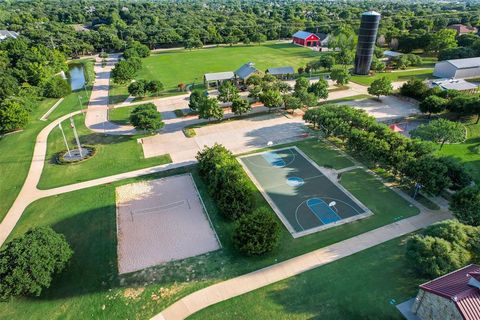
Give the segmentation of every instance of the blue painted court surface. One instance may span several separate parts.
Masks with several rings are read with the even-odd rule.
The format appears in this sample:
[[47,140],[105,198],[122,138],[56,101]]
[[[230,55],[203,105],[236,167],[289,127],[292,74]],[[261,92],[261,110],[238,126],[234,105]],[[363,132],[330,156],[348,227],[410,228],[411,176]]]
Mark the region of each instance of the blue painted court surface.
[[310,210],[314,213],[323,224],[326,224],[338,221],[342,219],[326,202],[321,199],[317,198],[312,198],[308,200],[307,200],[306,204]]
[[346,191],[327,177],[307,158],[295,148],[292,147],[240,157],[239,159],[244,165],[249,175],[256,183],[260,190],[287,228],[293,234],[298,234],[302,235],[316,231],[315,229],[325,225],[334,225],[342,223],[342,220],[360,215],[369,210]]

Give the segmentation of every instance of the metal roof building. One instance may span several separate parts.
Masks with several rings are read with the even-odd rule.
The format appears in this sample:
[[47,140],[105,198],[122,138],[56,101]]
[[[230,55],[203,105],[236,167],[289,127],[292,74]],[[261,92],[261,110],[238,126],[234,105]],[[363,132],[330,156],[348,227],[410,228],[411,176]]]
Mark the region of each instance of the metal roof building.
[[292,66],[285,66],[283,67],[270,68],[266,70],[266,73],[268,73],[272,75],[293,75],[295,72]]
[[252,75],[258,72],[258,70],[254,67],[254,63],[250,62],[248,62],[242,66],[234,72],[235,76],[241,80],[245,80],[249,78]]
[[462,79],[438,79],[440,80],[435,80],[431,82],[431,86],[433,87],[437,86],[443,90],[452,90],[465,91],[474,92],[478,89],[478,85],[475,84],[464,80]]
[[17,32],[6,30],[0,30],[0,41],[4,40],[8,38],[12,38],[15,39],[20,36],[19,35]]
[[423,284],[419,286],[419,291],[411,311],[421,319],[479,320],[480,318],[480,266],[472,264],[443,276]]
[[449,78],[456,79],[469,78],[480,77],[480,57],[476,57],[474,58],[456,59],[437,62],[435,65],[435,68],[433,72],[433,76],[441,78]]
[[207,88],[208,88],[213,84],[219,86],[223,81],[232,80],[235,78],[235,74],[231,71],[226,71],[228,72],[209,73],[205,74],[204,77],[204,83]]

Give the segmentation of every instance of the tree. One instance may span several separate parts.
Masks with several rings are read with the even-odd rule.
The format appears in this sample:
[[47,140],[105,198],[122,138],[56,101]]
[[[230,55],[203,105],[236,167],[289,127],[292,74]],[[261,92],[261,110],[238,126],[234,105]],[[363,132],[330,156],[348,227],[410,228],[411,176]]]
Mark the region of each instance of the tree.
[[296,80],[294,88],[294,92],[306,91],[308,89],[309,85],[309,81],[307,78],[301,77]]
[[400,89],[400,94],[404,96],[413,98],[418,100],[422,100],[426,97],[428,89],[430,89],[428,87],[422,80],[418,79],[412,79],[404,83]]
[[392,82],[388,78],[384,77],[374,80],[368,89],[369,94],[377,96],[377,99],[380,100],[380,96],[383,95],[388,95],[392,94],[393,90]]
[[126,60],[122,60],[116,64],[112,70],[111,74],[114,81],[115,82],[120,84],[124,84],[130,81],[134,78],[136,71],[135,66],[127,61]]
[[472,96],[471,98],[467,100],[464,109],[464,113],[465,113],[477,116],[476,121],[475,123],[478,124],[480,119],[480,97],[478,96]]
[[44,87],[44,96],[48,98],[60,98],[65,96],[71,93],[71,88],[67,81],[58,76],[54,76],[51,80],[46,83]]
[[466,187],[459,191],[454,194],[450,202],[450,209],[453,213],[456,218],[462,223],[474,226],[480,226],[480,189],[477,185]]
[[421,274],[430,277],[437,277],[462,267],[470,261],[471,255],[468,251],[456,243],[452,243],[440,238],[429,236],[414,235],[407,242],[406,257],[410,264]]
[[431,121],[427,124],[423,124],[419,126],[410,132],[410,135],[414,138],[420,138],[420,139],[434,142],[440,144],[440,149],[442,149],[445,143],[458,143],[464,141],[466,136],[466,129],[464,125],[460,123],[451,121],[444,119],[436,119]]
[[23,295],[28,295],[39,296],[44,289],[50,287],[54,275],[58,274],[64,270],[73,253],[64,236],[57,233],[49,227],[38,227],[28,231],[23,235],[8,242],[0,252],[0,288],[0,299],[3,300],[16,296]]
[[149,80],[145,85],[145,90],[150,93],[156,96],[157,96],[164,90],[164,86],[162,82],[158,80]]
[[253,213],[242,216],[238,221],[234,230],[233,241],[237,250],[246,255],[250,256],[255,255],[260,255],[272,251],[277,245],[279,240],[280,230],[278,223],[272,212],[267,209],[262,207],[254,211]]
[[233,113],[237,115],[241,115],[250,111],[251,110],[251,106],[248,100],[240,98],[239,98],[232,100],[232,104],[231,108]]
[[344,68],[333,68],[331,72],[330,76],[332,80],[336,81],[337,85],[346,85],[349,81],[351,77],[351,76],[348,70]]
[[448,168],[441,162],[433,156],[429,155],[416,159],[414,158],[407,163],[404,168],[404,174],[415,182],[419,183],[423,186],[422,190],[429,194],[438,195],[446,188],[450,186],[451,182],[447,175]]
[[202,48],[203,46],[203,44],[201,40],[197,38],[193,37],[186,40],[184,45],[185,49],[189,49],[189,50]]
[[130,123],[138,130],[142,130],[147,131],[152,133],[157,131],[161,129],[164,125],[160,112],[158,112],[156,106],[152,103],[148,103],[136,107],[130,114]]
[[220,106],[217,99],[213,98],[206,97],[202,99],[201,99],[198,106],[198,110],[199,118],[202,119],[206,119],[210,120],[211,119],[219,120],[223,119],[224,111]]
[[218,100],[219,100],[223,102],[231,102],[234,100],[239,98],[239,93],[237,88],[233,83],[229,81],[225,81],[219,86],[218,91],[219,91]]
[[322,55],[319,60],[319,65],[324,68],[328,70],[330,72],[333,67],[335,64],[335,57],[332,55]]
[[446,108],[447,100],[434,95],[430,96],[429,96],[422,101],[419,105],[420,112],[427,113],[430,115],[433,114],[437,114],[444,111]]
[[452,190],[459,190],[470,185],[472,183],[472,179],[471,175],[467,172],[465,168],[456,158],[450,157],[442,157],[438,159],[446,166],[447,170],[447,175],[451,181],[451,185],[448,187]]
[[195,90],[193,90],[189,98],[189,108],[193,111],[197,111],[202,100],[207,98],[206,97],[205,92],[201,90],[197,89]]
[[427,50],[437,52],[441,50],[442,49],[446,49],[453,48],[457,47],[457,42],[455,38],[456,36],[456,30],[450,29],[443,29],[432,35],[431,36],[431,40],[428,45]]
[[144,97],[146,94],[146,89],[145,87],[147,83],[147,81],[146,81],[142,79],[138,80],[129,84],[128,89],[129,94],[136,97]]
[[301,108],[303,105],[301,99],[295,96],[287,94],[286,93],[283,97],[284,106],[285,110],[293,110]]
[[281,93],[277,90],[267,90],[260,95],[260,100],[263,104],[263,105],[269,109],[269,111],[274,108],[276,108],[280,107],[283,103],[282,97]]
[[13,131],[19,129],[23,128],[28,122],[29,118],[29,113],[18,101],[14,100],[4,100],[0,105],[0,132],[4,133]]
[[314,94],[310,93],[308,93],[305,89],[304,91],[294,92],[293,96],[299,99],[303,105],[309,107],[313,107],[317,105],[318,103],[318,99]]
[[319,81],[310,85],[308,88],[308,92],[314,94],[317,98],[326,99],[328,98],[328,82],[322,79],[319,79]]

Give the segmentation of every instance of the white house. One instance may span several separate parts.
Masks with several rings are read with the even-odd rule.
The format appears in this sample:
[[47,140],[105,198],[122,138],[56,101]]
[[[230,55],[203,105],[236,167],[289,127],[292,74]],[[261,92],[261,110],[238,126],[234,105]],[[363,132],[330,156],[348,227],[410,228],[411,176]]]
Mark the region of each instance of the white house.
[[435,64],[435,68],[433,72],[433,76],[441,78],[458,79],[467,78],[471,78],[480,77],[480,57],[474,57],[476,58],[457,59],[441,61]]

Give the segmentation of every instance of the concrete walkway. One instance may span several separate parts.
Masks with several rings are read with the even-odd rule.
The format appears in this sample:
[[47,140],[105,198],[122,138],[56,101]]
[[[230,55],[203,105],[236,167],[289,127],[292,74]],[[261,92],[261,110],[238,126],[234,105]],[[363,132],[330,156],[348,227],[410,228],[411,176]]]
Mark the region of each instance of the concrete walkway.
[[119,55],[110,55],[107,59],[107,65],[102,68],[102,59],[97,56],[94,68],[96,78],[93,85],[85,119],[85,124],[90,130],[111,135],[132,135],[136,133],[135,129],[131,126],[127,125],[119,125],[108,121],[108,104],[109,100],[110,78],[111,71],[118,60]]
[[334,244],[268,267],[225,281],[221,282],[195,292],[182,298],[151,319],[157,320],[175,320],[184,319],[193,314],[212,305],[257,289],[288,278],[348,256],[369,248],[428,226],[434,223],[451,217],[448,212],[423,212],[416,216],[399,221]]

